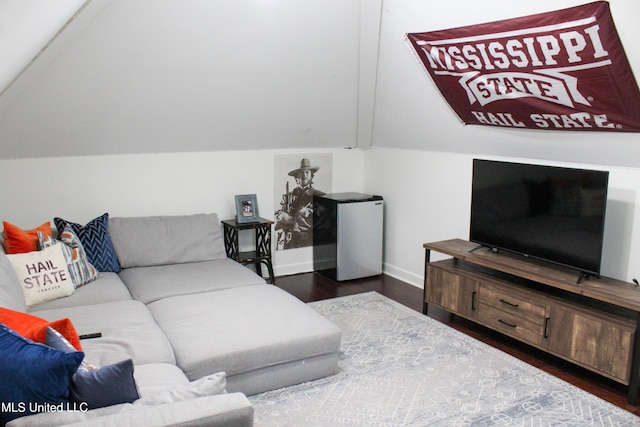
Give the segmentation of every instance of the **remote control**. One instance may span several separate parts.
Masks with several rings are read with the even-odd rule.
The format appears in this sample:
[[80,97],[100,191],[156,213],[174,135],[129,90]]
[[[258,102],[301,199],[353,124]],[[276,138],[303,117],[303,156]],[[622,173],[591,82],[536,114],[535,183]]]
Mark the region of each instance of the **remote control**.
[[102,336],[102,333],[100,332],[96,332],[98,333],[94,333],[79,335],[79,339],[85,339],[98,338]]

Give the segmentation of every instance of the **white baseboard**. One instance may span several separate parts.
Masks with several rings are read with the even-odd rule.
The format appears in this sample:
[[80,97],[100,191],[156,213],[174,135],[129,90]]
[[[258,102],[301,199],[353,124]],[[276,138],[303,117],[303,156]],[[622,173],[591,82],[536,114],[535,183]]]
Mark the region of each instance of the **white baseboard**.
[[[423,290],[423,277],[386,263],[383,266],[383,273],[417,287]],[[296,274],[305,273],[314,271],[313,262],[302,262],[300,263],[293,263],[282,265],[274,266],[275,274],[277,276],[295,275]]]
[[408,271],[394,266],[386,263],[383,266],[383,272],[388,275],[392,277],[410,284],[419,288],[423,290],[423,285],[424,281],[422,276],[420,276]]
[[284,276],[297,274],[311,272],[313,271],[313,262],[303,262],[301,263],[295,263],[283,265],[274,266],[274,272],[276,276]]

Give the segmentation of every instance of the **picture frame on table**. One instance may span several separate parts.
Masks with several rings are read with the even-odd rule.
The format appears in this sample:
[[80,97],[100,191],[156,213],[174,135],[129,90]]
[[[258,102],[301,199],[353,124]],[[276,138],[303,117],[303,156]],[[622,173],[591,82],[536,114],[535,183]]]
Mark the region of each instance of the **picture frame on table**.
[[244,195],[235,195],[236,215],[236,222],[240,224],[247,223],[260,222],[258,207],[257,198],[255,194],[248,194]]

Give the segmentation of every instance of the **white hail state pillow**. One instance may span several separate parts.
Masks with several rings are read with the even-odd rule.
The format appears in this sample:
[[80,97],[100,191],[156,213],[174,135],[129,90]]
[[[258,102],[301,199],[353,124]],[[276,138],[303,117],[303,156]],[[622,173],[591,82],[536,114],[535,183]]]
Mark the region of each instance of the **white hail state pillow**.
[[43,250],[17,254],[6,254],[18,277],[24,294],[27,307],[29,307],[70,295],[74,292],[75,287],[68,269],[61,245],[54,245]]

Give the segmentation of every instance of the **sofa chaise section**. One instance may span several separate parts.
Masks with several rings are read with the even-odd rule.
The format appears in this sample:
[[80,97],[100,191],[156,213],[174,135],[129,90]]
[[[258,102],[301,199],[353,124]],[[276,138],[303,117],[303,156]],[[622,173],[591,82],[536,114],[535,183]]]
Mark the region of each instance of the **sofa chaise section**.
[[147,306],[167,336],[173,347],[178,365],[191,380],[220,371],[227,372],[227,390],[254,394],[324,377],[336,373],[338,368],[338,352],[341,339],[341,330],[327,319],[308,306],[286,292],[271,285],[264,284],[236,288],[207,293],[173,297],[157,301]]
[[336,326],[302,302],[281,289],[266,284],[264,279],[240,264],[226,257],[221,226],[216,213],[171,217],[112,218],[109,226],[112,242],[122,269],[120,276],[134,298],[145,303],[171,343],[179,366],[191,381],[222,370],[227,373],[227,390],[253,394],[323,377],[336,373],[341,332]]

